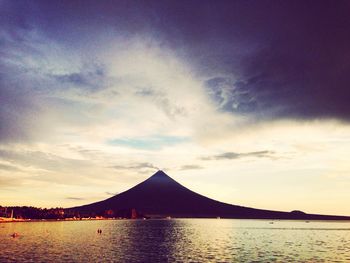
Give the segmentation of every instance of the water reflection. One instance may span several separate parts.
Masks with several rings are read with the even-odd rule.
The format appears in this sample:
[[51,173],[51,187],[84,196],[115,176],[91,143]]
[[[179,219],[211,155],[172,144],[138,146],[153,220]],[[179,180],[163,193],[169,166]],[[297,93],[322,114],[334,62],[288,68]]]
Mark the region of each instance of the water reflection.
[[[21,223],[12,223],[0,224],[0,262],[149,262],[284,262],[343,262],[350,261],[350,222],[327,222],[277,221],[271,222],[264,220],[236,220],[184,219],[182,220],[135,220],[101,221],[45,222]],[[15,238],[10,237],[13,232],[19,232],[19,236]],[[102,229],[102,234],[97,233],[97,229]]]
[[132,262],[161,262],[174,261],[176,257],[176,246],[183,237],[184,236],[183,231],[182,222],[175,220],[153,220],[143,221],[124,221],[123,228],[110,228],[111,236],[106,236],[110,243],[109,249],[113,254],[112,258],[126,259]]

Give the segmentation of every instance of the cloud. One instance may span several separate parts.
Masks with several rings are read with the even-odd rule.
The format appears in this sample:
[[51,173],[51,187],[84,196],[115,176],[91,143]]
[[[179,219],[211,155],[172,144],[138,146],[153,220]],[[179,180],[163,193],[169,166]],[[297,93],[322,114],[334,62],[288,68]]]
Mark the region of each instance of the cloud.
[[25,151],[21,152],[12,150],[0,150],[0,158],[14,164],[20,165],[24,167],[32,167],[49,171],[66,171],[70,169],[74,169],[79,166],[85,166],[89,163],[87,161],[75,159],[66,158],[50,153],[43,152],[39,151]]
[[114,165],[109,168],[112,168],[118,170],[140,170],[147,169],[158,170],[160,169],[151,163],[143,162],[145,163],[137,163],[129,165]]
[[[0,32],[0,34],[3,40],[0,45],[2,52],[0,59],[0,121],[2,124],[0,127],[0,141],[8,143],[25,142],[36,141],[46,139],[53,131],[56,125],[52,125],[52,108],[46,104],[46,96],[52,96],[55,92],[56,84],[47,76],[58,70],[58,65],[67,54],[55,43],[46,38],[37,30],[31,27],[6,28]],[[51,45],[52,48],[47,48]],[[54,50],[55,52],[49,53]]]
[[67,88],[71,87],[81,89],[85,93],[89,93],[96,92],[100,90],[108,87],[108,77],[105,72],[106,70],[105,66],[93,64],[83,64],[76,72],[72,72],[63,74],[52,74],[48,76],[52,78],[57,81],[57,85],[61,85],[62,88],[67,87]]
[[184,165],[180,167],[179,170],[190,170],[203,169],[203,167],[199,165]]
[[[253,22],[250,26],[240,15],[231,18],[231,22],[235,21],[236,25],[231,28],[233,34],[242,32],[243,37],[237,37],[234,42],[242,52],[225,49],[216,52],[213,63],[202,70],[206,73],[210,72],[213,76],[205,81],[208,91],[220,110],[237,114],[247,114],[256,119],[262,120],[291,119],[305,120],[328,119],[350,120],[350,107],[346,100],[350,95],[348,87],[350,77],[347,73],[350,69],[349,59],[350,53],[348,48],[350,44],[349,31],[350,20],[345,11],[349,8],[344,2],[333,5],[329,2],[324,2],[316,6],[306,3],[277,5],[272,8],[268,5],[259,7],[262,13],[267,14],[261,16],[256,13],[250,15]],[[229,42],[229,37],[222,36],[221,40],[223,47]],[[324,19],[332,22],[332,24],[323,24]],[[230,60],[221,60],[226,56],[230,56]],[[228,32],[229,28],[224,26],[223,30]],[[255,42],[255,47],[248,46]],[[204,48],[209,51],[210,45]]]
[[118,194],[118,192],[107,192],[109,191],[105,192],[106,195],[109,195],[113,196]]
[[[101,142],[115,139],[116,143],[133,146],[133,142],[126,142],[124,137],[140,137],[139,130],[143,130],[143,135],[150,136],[144,140],[152,141],[145,147],[158,149],[164,145],[173,145],[175,137],[186,136],[176,136],[176,130],[181,129],[179,124],[171,131],[165,127],[174,122],[188,122],[199,109],[207,109],[205,95],[200,86],[200,82],[193,77],[185,63],[177,58],[175,54],[152,38],[140,37],[127,38],[115,36],[110,40],[113,45],[103,44],[103,48],[91,50],[87,48],[76,49],[69,43],[63,42],[54,37],[50,38],[41,27],[32,26],[28,28],[12,27],[5,28],[1,33],[4,35],[3,48],[4,55],[0,59],[1,76],[0,81],[0,121],[4,124],[0,128],[0,142],[15,143],[41,142],[56,140],[61,141],[63,137],[69,137],[73,134],[79,134],[81,138],[89,140],[92,134]],[[140,141],[135,143],[141,145],[146,143]],[[184,97],[185,92],[189,98]]]
[[[87,186],[103,184],[107,181],[111,180],[111,174],[105,173],[107,169],[95,159],[78,159],[80,156],[74,156],[74,158],[69,156],[64,157],[57,153],[35,150],[27,150],[29,149],[23,146],[15,149],[0,149],[0,159],[19,169],[17,172],[21,172],[21,176],[25,178],[29,185],[45,185],[49,184],[64,185],[67,187],[73,185],[78,186],[83,185]],[[64,148],[62,155],[71,155],[71,153]],[[9,180],[15,180],[15,176],[14,176]],[[12,173],[17,171],[11,171]]]
[[217,155],[205,157],[200,158],[203,160],[226,160],[224,159],[232,160],[249,157],[258,158],[273,158],[274,152],[265,150],[266,151],[260,151],[241,153],[231,152],[227,152]]
[[[35,90],[41,86],[52,87],[50,76],[59,83],[60,88],[74,87],[97,91],[118,81],[118,93],[124,93],[123,82],[128,82],[133,94],[150,100],[169,117],[188,116],[193,112],[184,101],[194,87],[184,80],[195,75],[220,110],[237,114],[246,114],[257,119],[305,119],[332,118],[349,120],[350,110],[347,102],[349,77],[349,47],[348,28],[350,21],[344,1],[334,5],[327,1],[315,6],[308,2],[296,4],[289,2],[272,6],[263,2],[234,1],[221,3],[215,6],[215,16],[207,13],[212,7],[208,1],[199,5],[194,2],[186,4],[186,11],[180,3],[159,3],[131,7],[125,3],[119,3],[117,7],[108,3],[84,3],[84,11],[77,3],[69,6],[64,2],[54,7],[42,2],[30,5],[24,3],[4,4],[2,11],[3,36],[2,49],[2,67],[6,76],[21,76],[19,83],[31,83]],[[183,63],[180,68],[174,61],[174,56]],[[98,10],[104,14],[103,19],[92,10]],[[180,93],[183,101],[173,94]],[[323,21],[333,21],[325,26]],[[20,112],[30,112],[31,107]],[[60,19],[64,13],[65,20]],[[80,18],[76,20],[76,12]],[[32,102],[37,106],[41,103]]]
[[0,170],[11,171],[19,171],[21,170],[17,167],[12,165],[2,164],[0,162]]
[[[310,1],[291,2],[239,1],[220,1],[214,5],[209,1],[195,2],[167,1],[147,2],[131,5],[126,1],[112,2],[82,1],[61,1],[54,5],[47,1],[0,1],[0,185],[26,186],[24,191],[18,191],[18,199],[41,203],[43,193],[62,202],[62,197],[82,196],[87,190],[98,198],[113,183],[126,188],[157,169],[167,167],[174,171],[188,170],[185,174],[202,174],[201,181],[213,188],[213,178],[231,173],[238,174],[233,183],[253,199],[263,188],[272,193],[278,184],[277,175],[283,174],[294,182],[296,177],[305,177],[311,174],[316,178],[322,169],[332,166],[332,159],[344,158],[339,163],[347,163],[350,112],[349,99],[350,45],[348,3],[323,1],[316,5]],[[271,184],[257,189],[251,189],[252,174],[261,174],[265,168],[271,175],[253,178],[258,182]],[[223,161],[219,168],[214,160],[237,160],[233,166]],[[282,154],[293,157],[275,162],[269,162]],[[259,158],[259,162],[247,166],[245,160]],[[17,199],[0,192],[0,200]],[[250,149],[270,149],[262,151],[254,151]],[[244,180],[250,181],[244,189]],[[212,188],[213,197],[218,192]],[[52,189],[60,193],[56,196]]]
[[35,121],[32,116],[41,111],[41,107],[37,105],[35,96],[31,95],[29,91],[24,89],[15,81],[9,80],[7,76],[1,76],[0,72],[0,121],[2,125],[0,125],[0,142],[26,141],[31,140],[35,135],[35,134],[40,128],[41,121]]
[[71,200],[86,200],[86,198],[76,197],[67,197],[64,199]]
[[0,175],[0,188],[11,188],[18,189],[19,186],[23,186],[22,185],[24,181],[23,179],[10,177],[11,176],[4,176]]
[[206,81],[205,85],[211,98],[217,103],[218,109],[222,111],[235,113],[242,114],[255,114],[258,110],[258,106],[259,106],[254,94],[247,89],[245,89],[241,81],[235,81],[228,78],[220,77],[214,77]]

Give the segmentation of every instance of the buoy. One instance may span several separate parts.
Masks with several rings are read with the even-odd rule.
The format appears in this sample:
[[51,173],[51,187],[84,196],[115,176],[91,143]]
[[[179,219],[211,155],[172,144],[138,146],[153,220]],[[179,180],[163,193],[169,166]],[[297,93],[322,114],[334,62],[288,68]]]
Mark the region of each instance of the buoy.
[[10,236],[14,238],[15,238],[19,236],[19,234],[15,232]]

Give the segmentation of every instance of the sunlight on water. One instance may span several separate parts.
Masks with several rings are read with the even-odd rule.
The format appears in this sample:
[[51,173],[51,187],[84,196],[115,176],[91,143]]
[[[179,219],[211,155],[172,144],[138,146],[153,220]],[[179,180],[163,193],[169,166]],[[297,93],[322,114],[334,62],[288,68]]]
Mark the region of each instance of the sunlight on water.
[[[350,222],[282,221],[252,220],[184,219],[176,220],[126,220],[55,222],[10,223],[0,224],[0,262],[168,262],[350,262]],[[20,234],[15,238],[10,236],[15,232]],[[97,229],[102,229],[102,234],[97,233]]]

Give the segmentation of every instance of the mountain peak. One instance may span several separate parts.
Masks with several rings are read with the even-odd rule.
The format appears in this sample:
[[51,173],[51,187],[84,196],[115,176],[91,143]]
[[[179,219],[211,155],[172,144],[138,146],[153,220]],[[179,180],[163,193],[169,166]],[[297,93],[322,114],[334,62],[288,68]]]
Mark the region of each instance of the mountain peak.
[[161,170],[158,170],[156,173],[151,176],[152,177],[159,177],[157,178],[165,177],[169,177],[166,173]]
[[174,181],[173,179],[164,172],[162,170],[158,170],[157,172],[150,177],[145,181],[151,181],[156,182],[154,181],[161,182],[170,181]]
[[158,170],[157,172],[150,177],[145,181],[143,181],[147,183],[158,184],[163,184],[161,185],[167,184],[165,185],[174,184],[178,184],[176,181],[169,176],[163,171],[162,170]]

